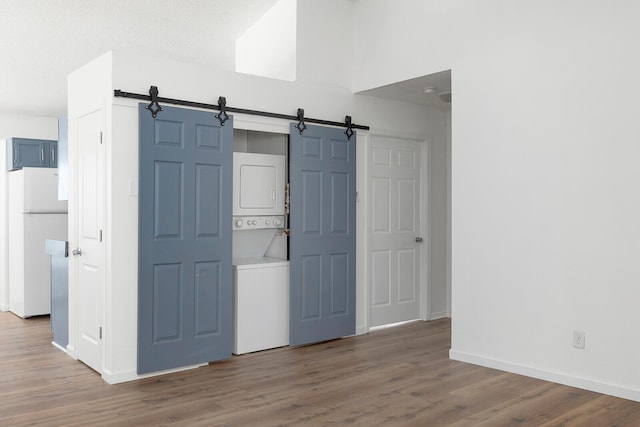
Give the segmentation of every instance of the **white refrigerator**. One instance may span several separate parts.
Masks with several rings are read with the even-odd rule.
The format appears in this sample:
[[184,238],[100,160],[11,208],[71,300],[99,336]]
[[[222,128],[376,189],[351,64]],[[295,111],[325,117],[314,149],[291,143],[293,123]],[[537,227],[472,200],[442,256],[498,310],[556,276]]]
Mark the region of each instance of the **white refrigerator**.
[[45,239],[67,240],[68,223],[67,218],[67,201],[58,201],[58,176],[56,168],[25,168],[21,170],[8,172],[8,184],[9,200],[8,207],[9,243],[8,247],[9,273],[9,310],[23,318],[50,313],[50,273],[49,256],[45,252]]

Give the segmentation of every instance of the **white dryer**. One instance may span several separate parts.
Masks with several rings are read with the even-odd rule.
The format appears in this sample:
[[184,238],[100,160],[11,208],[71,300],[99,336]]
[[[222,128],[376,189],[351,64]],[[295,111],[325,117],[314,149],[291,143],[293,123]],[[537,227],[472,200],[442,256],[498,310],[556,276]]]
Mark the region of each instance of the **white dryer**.
[[233,157],[233,216],[277,216],[285,214],[284,200],[285,196],[285,156],[265,154],[234,152]]

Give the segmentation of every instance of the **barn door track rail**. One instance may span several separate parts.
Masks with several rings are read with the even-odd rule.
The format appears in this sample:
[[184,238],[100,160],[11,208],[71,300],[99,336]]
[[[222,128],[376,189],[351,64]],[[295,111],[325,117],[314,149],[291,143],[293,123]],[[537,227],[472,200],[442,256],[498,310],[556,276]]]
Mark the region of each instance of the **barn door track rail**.
[[157,86],[150,86],[149,95],[126,92],[118,89],[114,90],[114,96],[149,101],[147,108],[155,119],[162,110],[160,103],[206,109],[220,111],[214,116],[219,120],[222,126],[229,118],[228,113],[236,113],[298,121],[296,127],[301,135],[307,127],[306,123],[310,123],[324,125],[347,128],[345,133],[349,140],[354,133],[354,129],[369,130],[369,126],[353,124],[351,116],[345,116],[345,122],[339,122],[310,118],[304,116],[304,109],[298,107],[297,115],[290,115],[231,107],[227,106],[225,97],[221,96],[218,99],[218,104],[212,104],[169,98],[158,96],[159,92]]

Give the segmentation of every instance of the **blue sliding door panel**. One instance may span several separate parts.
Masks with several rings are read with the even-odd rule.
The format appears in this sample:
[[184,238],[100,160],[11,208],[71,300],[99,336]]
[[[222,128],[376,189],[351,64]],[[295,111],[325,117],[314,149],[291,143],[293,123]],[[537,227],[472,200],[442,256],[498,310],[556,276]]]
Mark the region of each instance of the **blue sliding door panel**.
[[355,334],[355,192],[355,135],[348,141],[343,129],[309,126],[302,136],[292,123],[290,135],[290,229],[290,345],[302,345]]
[[231,358],[232,328],[231,218],[233,127],[231,120],[221,127],[213,113],[165,106],[154,120],[144,104],[139,105],[140,137],[138,335],[138,374]]

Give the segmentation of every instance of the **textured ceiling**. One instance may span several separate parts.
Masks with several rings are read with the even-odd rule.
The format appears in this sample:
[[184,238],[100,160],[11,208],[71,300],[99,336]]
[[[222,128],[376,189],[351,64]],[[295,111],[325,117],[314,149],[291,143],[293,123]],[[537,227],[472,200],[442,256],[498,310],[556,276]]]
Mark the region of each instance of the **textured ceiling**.
[[66,76],[72,71],[111,50],[151,55],[225,69],[233,69],[235,41],[246,29],[275,4],[277,0],[184,0],[0,0],[0,111],[53,116],[64,114],[66,110]]

